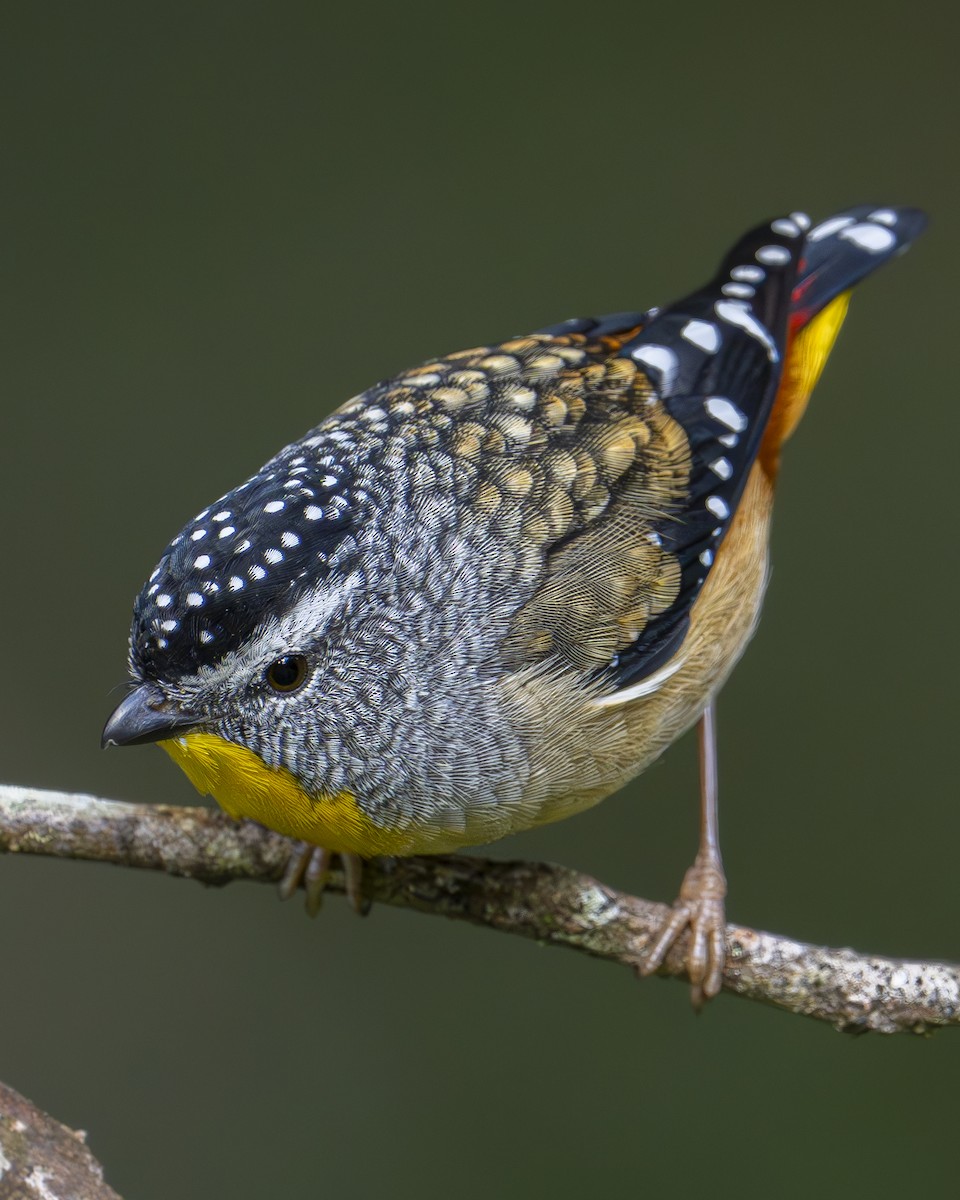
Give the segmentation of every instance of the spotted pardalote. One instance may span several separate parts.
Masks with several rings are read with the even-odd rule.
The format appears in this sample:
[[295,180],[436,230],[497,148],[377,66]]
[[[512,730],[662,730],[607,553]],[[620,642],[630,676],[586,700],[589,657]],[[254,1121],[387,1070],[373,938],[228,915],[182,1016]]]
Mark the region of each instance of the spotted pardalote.
[[532,334],[430,360],[349,400],[245,482],[197,514],[170,543],[136,601],[130,640],[131,690],[105,726],[105,745],[158,741],[197,786],[236,818],[252,818],[298,841],[287,889],[305,873],[314,907],[332,851],[345,855],[356,900],[360,859],[455,850],[575,814],[620,788],[694,723],[701,721],[703,839],[670,920],[645,960],[651,971],[688,924],[695,1000],[714,994],[721,984],[725,885],[717,840],[713,701],[755,628],[766,581],[770,515],[781,447],[798,421],[844,317],[850,287],[917,237],[925,218],[913,209],[862,206],[815,226],[801,212],[764,224],[738,241],[708,285],[666,308],[567,321]]

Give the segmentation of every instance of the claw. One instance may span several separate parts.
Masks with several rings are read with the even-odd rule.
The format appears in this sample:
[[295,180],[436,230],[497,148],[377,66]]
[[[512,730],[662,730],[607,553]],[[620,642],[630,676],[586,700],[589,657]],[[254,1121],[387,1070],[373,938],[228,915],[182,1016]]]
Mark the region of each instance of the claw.
[[[305,908],[312,918],[318,914],[322,906],[324,892],[328,882],[333,858],[333,851],[305,842],[297,842],[278,888],[281,900],[290,899],[302,883],[306,894]],[[344,853],[339,855],[343,866],[346,896],[357,915],[367,915],[372,903],[362,895],[362,881],[363,863],[359,855]]]
[[642,976],[651,975],[662,967],[669,951],[686,929],[691,930],[686,959],[687,972],[691,985],[691,1000],[695,1010],[700,1011],[705,1003],[721,991],[726,952],[724,899],[726,892],[726,880],[718,860],[708,854],[700,855],[685,875],[678,900],[661,927],[639,970]]

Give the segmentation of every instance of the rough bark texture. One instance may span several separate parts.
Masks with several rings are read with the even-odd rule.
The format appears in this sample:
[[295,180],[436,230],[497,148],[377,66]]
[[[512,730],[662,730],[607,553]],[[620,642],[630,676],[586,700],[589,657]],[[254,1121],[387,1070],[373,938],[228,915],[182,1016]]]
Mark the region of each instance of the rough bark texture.
[[[419,858],[376,860],[365,869],[364,892],[374,901],[468,921],[553,944],[567,946],[635,969],[641,962],[663,920],[666,906],[621,893],[571,869],[548,864],[493,861],[476,857],[436,856]],[[139,805],[11,786],[0,786],[0,851],[84,859],[162,871],[217,886],[240,879],[274,883],[280,879],[290,853],[289,841],[251,822],[237,823],[216,810]],[[787,938],[730,924],[724,990],[827,1022],[841,1030],[924,1033],[935,1027],[960,1025],[960,967],[948,964],[894,960],[800,943]],[[683,977],[684,940],[669,955],[662,974]],[[343,874],[334,870],[329,889],[343,891]]]
[[10,1088],[0,1082],[0,1200],[120,1200],[118,1194],[104,1182],[102,1168],[86,1146],[84,1133],[71,1130],[43,1112]]

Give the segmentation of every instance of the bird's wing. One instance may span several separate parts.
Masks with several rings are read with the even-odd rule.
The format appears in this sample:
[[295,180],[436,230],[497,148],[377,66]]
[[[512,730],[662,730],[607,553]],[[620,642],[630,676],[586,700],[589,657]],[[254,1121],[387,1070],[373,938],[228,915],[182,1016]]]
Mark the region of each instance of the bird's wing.
[[[776,394],[786,342],[790,300],[803,241],[801,227],[790,221],[758,229],[739,241],[712,282],[677,304],[649,315],[639,327],[623,329],[601,321],[606,346],[591,347],[589,364],[572,373],[581,415],[551,433],[543,460],[564,452],[575,460],[568,491],[574,501],[590,483],[594,504],[575,510],[569,526],[549,547],[538,586],[515,618],[507,649],[517,664],[552,655],[580,671],[610,672],[615,687],[633,683],[663,665],[682,641],[691,608],[710,571],[715,555],[735,511]],[[555,338],[594,337],[592,328],[565,334],[555,326]]]
[[730,250],[710,284],[663,311],[567,323],[545,331],[560,340],[587,339],[590,364],[570,373],[580,415],[551,432],[545,457],[565,451],[578,462],[568,490],[574,500],[596,478],[594,504],[575,508],[572,519],[546,552],[542,577],[529,601],[517,613],[508,647],[517,663],[552,654],[576,669],[606,673],[615,688],[631,687],[669,661],[683,641],[691,609],[711,571],[762,445],[764,466],[773,474],[779,445],[796,422],[842,323],[847,288],[903,248],[923,229],[924,217],[915,210],[863,208],[843,213],[812,230],[803,214],[778,219],[749,232]]

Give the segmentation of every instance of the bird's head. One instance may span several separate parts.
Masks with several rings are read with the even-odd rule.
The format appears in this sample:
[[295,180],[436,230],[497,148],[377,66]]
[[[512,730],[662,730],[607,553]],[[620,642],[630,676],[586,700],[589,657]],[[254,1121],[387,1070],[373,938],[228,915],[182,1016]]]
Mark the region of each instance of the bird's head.
[[[196,516],[171,542],[135,602],[129,659],[133,688],[111,716],[103,732],[104,746],[162,742],[200,786],[183,755],[185,748],[222,744],[224,756],[234,747],[256,757],[272,769],[295,769],[316,738],[316,721],[341,663],[345,625],[361,584],[356,529],[359,504],[353,469],[327,447],[300,444],[283,451],[254,477]],[[314,769],[321,760],[314,753],[309,759]]]
[[[131,690],[105,724],[104,746],[157,742],[177,761],[200,792],[211,794],[230,815],[252,817],[288,835],[364,855],[409,852],[411,823],[431,821],[446,837],[464,796],[516,785],[525,761],[520,735],[506,722],[491,666],[509,609],[477,621],[485,603],[484,571],[501,571],[496,555],[478,553],[462,531],[456,496],[397,457],[397,444],[370,427],[369,409],[352,419],[341,414],[277,455],[260,472],[189,522],[168,547],[136,600],[130,639]],[[461,603],[448,603],[454,587]]]

